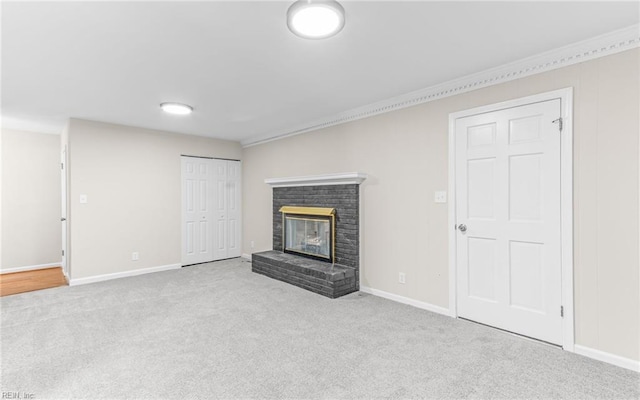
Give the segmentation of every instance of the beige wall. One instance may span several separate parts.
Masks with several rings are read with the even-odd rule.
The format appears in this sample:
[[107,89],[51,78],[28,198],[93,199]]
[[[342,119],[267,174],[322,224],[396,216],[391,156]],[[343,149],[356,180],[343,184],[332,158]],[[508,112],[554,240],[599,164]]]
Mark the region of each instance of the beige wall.
[[60,136],[47,134],[9,130],[1,130],[2,204],[1,219],[2,241],[1,270],[46,264],[59,263],[61,259],[61,228],[60,223],[61,207],[60,184]]
[[[69,189],[70,225],[70,268],[71,280],[140,269],[181,263],[181,154],[234,159],[240,159],[243,151],[238,143],[187,135],[182,135],[110,124],[72,119],[68,127],[68,137],[70,173]],[[88,195],[88,203],[80,204],[79,199],[81,194]],[[139,253],[139,261],[132,261],[130,254],[135,251]]]
[[[362,209],[362,285],[443,307],[448,307],[448,205],[433,203],[434,191],[447,189],[448,147],[448,113],[567,87],[574,87],[575,302],[576,343],[635,360],[640,360],[639,223],[639,63],[640,50],[633,50],[417,106],[244,149],[243,179],[244,201],[244,224],[243,247],[245,253],[271,249],[271,188],[263,182],[265,178],[359,171],[370,175],[361,187]],[[398,284],[398,272],[406,272],[406,285]],[[256,241],[255,249],[250,248],[250,241]]]

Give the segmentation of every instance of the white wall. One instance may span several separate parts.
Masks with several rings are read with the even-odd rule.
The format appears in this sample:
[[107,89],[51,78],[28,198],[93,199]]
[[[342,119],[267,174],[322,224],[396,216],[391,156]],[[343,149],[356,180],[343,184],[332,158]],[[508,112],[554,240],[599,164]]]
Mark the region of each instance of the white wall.
[[1,131],[2,208],[1,212],[2,250],[0,272],[18,268],[57,263],[61,261],[61,236],[60,217],[61,211],[60,180],[60,136],[56,135],[10,130]]
[[[67,128],[69,152],[69,173],[70,271],[72,283],[77,279],[181,263],[181,154],[234,159],[241,159],[242,149],[238,143],[187,135],[182,135],[145,129],[75,119],[71,119]],[[80,194],[86,194],[89,201],[85,204],[79,204]],[[130,260],[133,251],[140,253],[138,262]]]
[[[575,315],[577,344],[635,360],[640,360],[639,219],[639,66],[640,50],[636,49],[610,56],[365,119],[244,149],[243,188],[244,253],[271,249],[272,222],[271,217],[271,188],[263,182],[267,178],[359,171],[371,175],[361,187],[362,211],[362,236],[361,273],[362,285],[442,307],[448,307],[447,204],[434,204],[434,191],[447,189],[448,115],[453,112],[567,87],[574,87],[574,121]],[[398,272],[406,272],[406,285],[398,284]],[[255,241],[256,247],[251,250],[250,241]]]

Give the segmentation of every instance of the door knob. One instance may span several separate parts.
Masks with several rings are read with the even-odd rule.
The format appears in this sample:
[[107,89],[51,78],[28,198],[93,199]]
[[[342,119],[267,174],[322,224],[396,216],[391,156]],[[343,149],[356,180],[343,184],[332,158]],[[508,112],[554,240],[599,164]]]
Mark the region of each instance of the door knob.
[[460,224],[458,227],[459,230],[464,233],[465,231],[466,233],[467,228],[465,224]]
[[67,221],[65,220],[67,219],[63,217],[59,220],[61,220],[61,222]]

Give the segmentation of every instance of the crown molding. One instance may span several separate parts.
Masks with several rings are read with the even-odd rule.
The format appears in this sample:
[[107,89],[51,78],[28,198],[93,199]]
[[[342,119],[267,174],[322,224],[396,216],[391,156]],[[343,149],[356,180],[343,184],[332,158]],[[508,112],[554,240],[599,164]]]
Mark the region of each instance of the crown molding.
[[367,178],[367,174],[356,172],[352,172],[350,173],[345,173],[329,174],[309,176],[290,177],[280,178],[273,178],[265,179],[265,183],[268,184],[274,188],[285,187],[314,186],[342,185],[349,184],[360,184]]
[[640,47],[640,23],[632,26],[520,60],[490,69],[399,96],[353,109],[306,124],[295,127],[285,132],[273,132],[253,137],[241,142],[242,147],[249,147],[356,120],[425,103],[439,99],[502,83],[568,66]]

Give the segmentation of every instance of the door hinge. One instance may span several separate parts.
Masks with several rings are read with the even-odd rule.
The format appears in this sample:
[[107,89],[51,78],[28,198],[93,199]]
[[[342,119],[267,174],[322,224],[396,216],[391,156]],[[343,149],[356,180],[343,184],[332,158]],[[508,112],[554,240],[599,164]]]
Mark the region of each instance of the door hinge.
[[563,317],[564,317],[564,310],[563,306],[560,306],[560,316]]
[[559,130],[562,131],[563,129],[563,118],[561,117],[557,119],[552,121],[552,123],[558,123],[559,125]]
[[61,163],[61,169],[64,169],[64,163]]
[[65,252],[63,249],[62,251],[62,256],[66,255],[65,254]]

